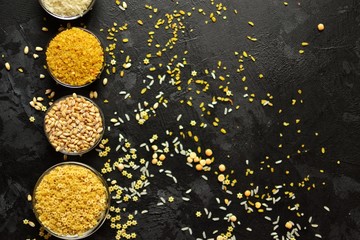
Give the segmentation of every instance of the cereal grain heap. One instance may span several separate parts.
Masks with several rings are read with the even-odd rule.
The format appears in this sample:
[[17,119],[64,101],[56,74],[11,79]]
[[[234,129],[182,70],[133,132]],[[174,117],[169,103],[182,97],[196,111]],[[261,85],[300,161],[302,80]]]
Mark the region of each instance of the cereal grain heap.
[[45,130],[48,136],[50,142],[56,150],[69,153],[79,153],[87,150],[94,146],[100,138],[103,131],[103,121],[99,109],[91,102],[84,97],[78,96],[74,93],[73,95],[65,98],[55,103],[45,116]]

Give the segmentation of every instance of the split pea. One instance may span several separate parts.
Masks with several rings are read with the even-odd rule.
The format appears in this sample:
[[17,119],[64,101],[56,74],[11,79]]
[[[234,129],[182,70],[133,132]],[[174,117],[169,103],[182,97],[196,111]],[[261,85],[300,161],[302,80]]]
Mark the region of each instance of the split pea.
[[213,153],[211,149],[206,149],[205,151],[205,155],[209,157],[212,156]]
[[222,165],[219,165],[219,170],[220,172],[224,172],[226,170],[226,166],[224,164],[220,164]]
[[124,165],[123,164],[119,164],[117,167],[119,171],[122,171],[124,169]]
[[318,29],[318,31],[323,31],[325,27],[324,24],[320,23],[319,23],[317,27]]
[[191,152],[189,156],[190,156],[190,158],[194,159],[196,157],[196,153],[195,152]]
[[231,222],[236,222],[237,221],[237,217],[235,215],[231,215],[229,219],[230,219]]
[[289,229],[291,229],[293,226],[292,222],[288,221],[287,223],[286,221],[285,227]]
[[159,156],[159,160],[164,161],[166,157],[164,156],[166,155],[162,154]]

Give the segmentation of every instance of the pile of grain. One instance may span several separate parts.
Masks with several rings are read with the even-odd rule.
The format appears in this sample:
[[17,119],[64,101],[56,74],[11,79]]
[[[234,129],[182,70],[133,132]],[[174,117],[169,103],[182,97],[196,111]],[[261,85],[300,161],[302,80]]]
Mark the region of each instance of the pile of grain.
[[89,100],[81,96],[77,96],[74,92],[73,96],[68,96],[54,103],[46,114],[44,123],[45,125],[45,131],[50,142],[56,150],[65,153],[79,153],[86,152],[99,142],[104,129],[104,123],[99,108]]

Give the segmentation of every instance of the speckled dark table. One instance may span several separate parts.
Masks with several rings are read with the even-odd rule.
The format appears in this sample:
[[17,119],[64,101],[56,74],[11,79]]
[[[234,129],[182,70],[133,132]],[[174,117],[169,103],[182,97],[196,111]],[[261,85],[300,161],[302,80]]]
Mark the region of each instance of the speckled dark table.
[[[315,239],[321,235],[323,239],[342,240],[360,240],[360,81],[360,3],[352,0],[289,1],[288,7],[281,1],[223,1],[226,11],[222,9],[219,16],[210,1],[129,1],[126,11],[120,10],[113,0],[98,0],[91,12],[82,19],[70,22],[75,26],[85,23],[107,46],[111,41],[106,40],[107,30],[115,22],[121,25],[129,23],[128,30],[118,33],[117,65],[120,69],[127,55],[132,58],[132,65],[121,79],[118,71],[112,75],[102,74],[110,80],[107,86],[102,85],[101,80],[75,92],[88,96],[90,91],[97,91],[100,96],[96,100],[106,115],[106,124],[112,128],[104,133],[112,150],[106,158],[100,158],[96,151],[69,159],[86,163],[100,170],[109,158],[113,162],[127,154],[122,151],[124,140],[119,143],[119,134],[123,135],[137,151],[138,159],[134,160],[138,165],[140,157],[150,162],[153,154],[142,147],[154,134],[158,135],[157,145],[168,141],[170,151],[162,167],[149,164],[148,171],[154,176],[148,178],[147,193],[136,202],[111,203],[120,208],[123,221],[136,212],[137,225],[128,228],[128,233],[136,232],[138,239],[191,239],[202,238],[215,239],[232,225],[223,218],[230,212],[239,218],[232,233],[238,239],[275,239],[286,234],[285,223],[290,220],[297,224],[299,239]],[[0,87],[0,239],[38,239],[39,225],[36,221],[27,195],[31,193],[38,177],[49,167],[63,160],[63,156],[55,152],[47,141],[43,131],[43,112],[36,111],[28,105],[33,96],[44,96],[44,90],[50,88],[56,92],[55,98],[74,92],[55,84],[43,68],[45,60],[43,52],[37,60],[23,54],[24,45],[29,45],[32,54],[36,46],[45,46],[63,22],[46,15],[36,1],[2,1],[0,6]],[[150,58],[150,66],[143,63],[147,53],[156,53],[156,46],[147,47],[148,31],[156,31],[154,43],[163,44],[172,34],[162,26],[159,30],[153,29],[156,21],[175,11],[191,12],[173,23],[181,22],[186,28],[178,32],[178,41],[172,50],[168,49],[160,58]],[[198,172],[186,165],[186,157],[177,153],[173,146],[177,136],[185,149],[212,148],[215,158],[210,172]],[[142,126],[135,119],[138,102],[155,103],[160,91],[167,100],[167,108],[162,104]],[[187,63],[181,70],[181,91],[172,85],[165,65],[177,54],[177,63],[184,57]],[[237,179],[237,184],[227,187],[233,194],[222,189],[215,172],[221,162],[226,165],[230,180]],[[130,180],[115,171],[104,177],[117,180],[120,186],[127,187],[140,176],[138,170],[128,170],[134,177]],[[102,228],[88,239],[115,239],[116,232],[107,220]],[[232,103],[219,101],[213,108],[209,107],[213,96],[226,97],[220,86],[230,86]],[[256,58],[255,62],[245,58],[243,72],[237,73],[239,56],[235,56],[236,50],[241,56],[244,50]],[[186,84],[192,78],[209,82],[209,91],[203,92],[203,85]],[[259,197],[237,198],[247,189],[258,189]],[[268,205],[264,213],[260,213],[250,204],[258,201]],[[151,82],[148,75],[155,77],[154,83],[144,95],[139,92]],[[125,123],[115,126],[109,120],[114,117],[125,119]],[[36,222],[35,229],[22,223],[24,218]],[[325,24],[325,31],[319,33],[315,27],[321,22]],[[145,8],[145,3],[159,9],[157,13]],[[199,143],[188,136],[188,131],[199,137]],[[222,210],[225,199],[232,200],[226,210]],[[3,67],[7,60],[13,68],[9,72]],[[216,23],[211,22],[209,14],[215,12]],[[131,94],[131,98],[124,99],[121,90]],[[220,120],[218,128],[212,125],[216,116]],[[273,106],[263,106],[261,100],[268,100]],[[245,205],[255,209],[254,213],[247,213]],[[158,75],[165,76],[165,81],[160,85]],[[199,107],[202,101],[206,105],[205,113]],[[165,174],[170,170],[177,182]],[[122,44],[121,38],[129,38],[129,43]],[[136,23],[138,19],[144,20],[143,27]],[[310,46],[302,47],[300,42],[309,42]],[[258,38],[255,42],[248,40],[247,36]],[[35,117],[34,124],[29,121],[30,115]],[[48,32],[40,31],[43,26],[48,27]],[[227,130],[227,135],[220,132],[221,127]],[[39,74],[45,74],[45,79],[39,80]],[[17,71],[20,66],[24,69],[24,74]],[[193,108],[185,103],[192,100]],[[125,114],[129,115],[131,121],[126,121]],[[185,132],[186,138],[182,138],[180,131]],[[155,71],[149,71],[153,65],[157,67]],[[225,81],[220,81],[219,76],[225,76]],[[201,123],[207,124],[206,128],[199,127]],[[167,201],[171,195],[175,202]],[[197,210],[203,214],[196,218]],[[252,28],[247,21],[255,22]],[[189,124],[194,119],[196,126]],[[167,202],[161,205],[162,197]],[[121,48],[125,54],[118,54]],[[206,14],[199,13],[202,8]],[[214,79],[211,70],[215,70]]]

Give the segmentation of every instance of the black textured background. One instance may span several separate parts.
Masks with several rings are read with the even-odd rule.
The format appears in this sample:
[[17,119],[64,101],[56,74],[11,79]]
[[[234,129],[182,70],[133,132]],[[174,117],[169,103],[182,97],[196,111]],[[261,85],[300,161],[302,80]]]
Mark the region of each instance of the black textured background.
[[[187,30],[179,34],[180,42],[157,62],[166,62],[170,56],[188,50],[185,82],[193,69],[203,78],[207,77],[201,71],[215,68],[219,59],[231,74],[229,80],[235,104],[241,108],[223,117],[223,108],[232,106],[222,103],[211,116],[218,116],[229,134],[224,135],[212,126],[212,120],[201,117],[201,110],[179,104],[179,100],[192,96],[196,104],[218,92],[215,85],[208,94],[198,95],[184,90],[180,92],[166,82],[161,85],[156,84],[147,95],[139,95],[145,75],[163,74],[165,70],[149,73],[141,62],[150,50],[146,44],[147,32],[153,29],[154,22],[166,13],[179,10],[191,11],[191,7],[202,8],[207,12],[215,11],[209,1],[129,1],[127,11],[121,11],[112,0],[98,0],[91,12],[83,18],[71,23],[76,26],[83,22],[106,43],[106,34],[98,29],[107,29],[114,21],[121,25],[128,21],[130,30],[119,34],[131,40],[126,44],[117,43],[132,57],[133,66],[121,79],[118,74],[109,76],[109,83],[105,88],[100,81],[76,92],[86,95],[95,89],[99,94],[98,103],[105,113],[107,126],[116,111],[122,116],[126,113],[132,116],[132,121],[106,132],[105,137],[109,138],[112,151],[109,158],[115,159],[124,154],[115,152],[119,132],[125,135],[136,148],[157,132],[161,141],[173,139],[165,135],[166,130],[178,131],[178,123],[197,133],[202,141],[195,143],[187,138],[183,142],[186,148],[196,149],[197,145],[213,148],[215,156],[214,170],[221,162],[234,171],[239,183],[232,190],[235,194],[249,188],[250,181],[261,187],[287,183],[286,188],[296,193],[296,200],[282,200],[269,214],[247,214],[236,197],[224,193],[213,172],[203,173],[210,179],[206,182],[199,173],[185,165],[185,157],[176,154],[167,160],[161,168],[171,170],[178,180],[176,185],[153,165],[149,169],[155,176],[147,190],[149,194],[136,203],[128,202],[124,216],[135,211],[150,210],[147,214],[135,216],[139,223],[129,231],[136,232],[139,239],[189,239],[202,238],[202,231],[206,232],[208,238],[217,238],[211,234],[214,230],[225,231],[228,224],[224,221],[214,222],[195,217],[195,212],[207,208],[222,219],[229,212],[235,213],[242,224],[234,229],[235,239],[270,239],[273,225],[265,220],[262,216],[281,217],[279,232],[284,233],[283,224],[289,219],[308,227],[301,231],[299,239],[315,239],[315,234],[321,234],[324,239],[360,240],[360,136],[360,3],[356,0],[308,0],[290,1],[286,8],[281,0],[262,1],[258,0],[222,1],[229,9],[223,13],[228,19],[207,24],[203,22],[209,18],[194,11],[192,16],[184,20]],[[22,52],[26,44],[33,50],[37,46],[45,46],[63,22],[52,18],[43,11],[37,1],[0,0],[0,54],[5,54],[0,63],[0,239],[15,239],[38,238],[38,229],[23,225],[22,220],[26,218],[35,221],[27,195],[32,192],[36,180],[46,169],[62,160],[62,155],[55,153],[43,134],[43,113],[34,111],[28,104],[34,95],[43,97],[45,88],[56,90],[56,98],[74,92],[54,83],[43,68],[44,55],[40,52],[40,59],[34,60]],[[154,101],[154,97],[161,89],[169,99],[168,108],[161,107],[142,127],[135,122],[133,110],[141,100]],[[235,69],[239,66],[233,51],[249,51],[258,61],[246,65],[247,82],[243,84]],[[94,151],[79,158],[70,158],[90,164],[100,170],[106,158],[99,158]],[[115,233],[107,223],[89,239],[114,239]],[[287,184],[301,182],[308,175],[317,188],[308,192],[305,188],[289,188]],[[218,208],[215,197],[232,199],[232,203],[225,213]],[[298,218],[286,208],[298,202],[304,217]],[[273,107],[263,107],[259,102],[269,93],[274,96]],[[269,164],[275,167],[275,173],[260,169],[265,156],[270,156]],[[147,19],[150,12],[143,7],[147,3],[159,8],[153,19]],[[244,85],[249,87],[248,93],[256,93],[255,101],[251,104],[244,96]],[[207,122],[208,128],[189,128],[189,121]],[[157,206],[160,197],[175,196],[175,202]],[[246,158],[255,172],[251,177],[244,177]],[[190,202],[182,202],[181,197],[188,188],[193,188]],[[118,93],[123,90],[132,93],[132,100],[124,100]],[[310,43],[301,56],[298,52],[303,41]],[[193,236],[179,229],[187,225],[193,229]],[[311,228],[307,222],[310,215],[319,228]],[[316,28],[319,22],[325,23],[325,31],[319,33]],[[3,68],[6,61],[11,62],[12,70],[8,72]],[[257,43],[246,40],[247,35],[258,37]],[[159,41],[169,36],[163,32],[156,36]],[[144,151],[140,155],[151,161],[151,154]],[[143,19],[144,27],[137,26],[137,19]],[[180,123],[175,120],[179,113],[184,114]],[[302,119],[299,127],[293,124],[296,118]],[[24,67],[25,73],[16,72],[16,67]],[[41,32],[41,26],[48,26],[49,32]],[[39,80],[39,73],[46,74],[46,79]],[[298,99],[296,106],[291,106],[291,99]],[[35,116],[35,123],[29,123],[29,116]],[[292,123],[288,128],[283,127],[284,121]],[[247,21],[253,21],[256,27],[249,27]],[[258,73],[264,73],[265,79],[258,79]],[[280,166],[273,163],[280,159],[284,160]],[[330,208],[330,213],[323,209],[324,204]],[[321,147],[326,148],[326,154],[321,154]],[[285,177],[284,170],[292,172]],[[302,130],[301,134],[296,133],[297,128]],[[298,89],[302,90],[302,95],[297,94]],[[233,9],[237,9],[239,14],[234,14]],[[118,60],[124,61],[124,54]],[[102,103],[107,98],[109,103]],[[253,231],[246,231],[249,226]]]

